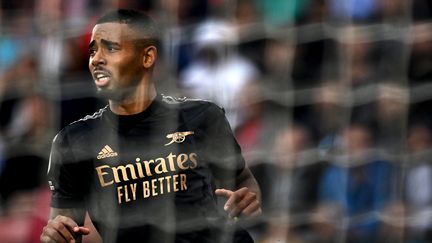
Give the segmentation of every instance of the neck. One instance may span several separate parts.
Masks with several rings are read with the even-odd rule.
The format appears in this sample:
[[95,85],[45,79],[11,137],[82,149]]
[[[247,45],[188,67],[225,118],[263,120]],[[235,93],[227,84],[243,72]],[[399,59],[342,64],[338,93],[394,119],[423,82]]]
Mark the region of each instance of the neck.
[[142,84],[137,87],[135,91],[126,98],[120,101],[109,100],[109,105],[112,112],[118,115],[131,115],[136,114],[142,112],[148,108],[155,98],[157,94],[154,84],[148,84],[146,85]]

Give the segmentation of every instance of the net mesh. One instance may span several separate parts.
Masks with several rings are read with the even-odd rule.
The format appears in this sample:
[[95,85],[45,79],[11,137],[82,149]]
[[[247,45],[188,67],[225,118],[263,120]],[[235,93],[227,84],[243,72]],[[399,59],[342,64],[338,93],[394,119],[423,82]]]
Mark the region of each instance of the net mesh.
[[[92,0],[70,1],[51,0],[17,1],[3,0],[0,4],[0,190],[1,199],[0,238],[17,242],[37,239],[48,217],[49,197],[45,177],[52,138],[62,128],[104,106],[106,101],[97,98],[91,76],[88,71],[88,44],[95,19],[112,8],[134,8],[148,12],[161,26],[163,43],[155,73],[159,93],[211,100],[224,108],[232,129],[241,147],[246,161],[261,187],[263,214],[258,218],[236,222],[249,230],[256,242],[432,242],[431,226],[432,190],[431,138],[432,62],[432,3],[423,0],[311,1],[258,0],[158,1],[104,1]],[[22,225],[21,231],[9,230],[12,222]],[[84,238],[88,242],[98,242],[97,235]]]

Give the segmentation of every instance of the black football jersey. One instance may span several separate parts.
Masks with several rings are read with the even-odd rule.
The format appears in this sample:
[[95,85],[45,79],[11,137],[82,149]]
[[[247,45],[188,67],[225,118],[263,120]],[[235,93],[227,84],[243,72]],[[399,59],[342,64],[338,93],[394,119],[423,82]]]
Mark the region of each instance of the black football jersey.
[[182,242],[211,242],[218,237],[222,222],[215,195],[215,181],[220,180],[230,181],[244,169],[245,163],[238,145],[226,120],[223,109],[210,102],[198,100],[177,99],[167,96],[159,95],[143,113],[124,116],[114,114],[108,106],[91,115],[66,126],[55,138],[53,142],[48,173],[49,183],[52,193],[52,207],[59,208],[85,207],[105,242]]

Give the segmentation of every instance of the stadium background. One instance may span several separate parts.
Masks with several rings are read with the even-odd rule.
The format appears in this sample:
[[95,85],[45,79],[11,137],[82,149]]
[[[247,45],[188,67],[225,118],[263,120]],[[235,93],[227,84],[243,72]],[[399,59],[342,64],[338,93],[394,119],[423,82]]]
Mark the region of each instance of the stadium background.
[[[56,132],[69,123],[93,112],[105,104],[95,96],[95,88],[87,69],[89,33],[96,17],[112,8],[133,8],[146,11],[161,23],[164,46],[156,72],[159,90],[170,95],[197,97],[213,100],[226,108],[227,115],[249,165],[259,181],[263,192],[263,216],[245,225],[259,242],[432,242],[432,158],[431,154],[432,101],[432,2],[425,0],[159,0],[76,0],[72,1],[50,0],[0,0],[0,242],[38,242],[40,232],[48,217],[49,192],[44,178],[51,141]],[[95,242],[92,236],[86,242]]]

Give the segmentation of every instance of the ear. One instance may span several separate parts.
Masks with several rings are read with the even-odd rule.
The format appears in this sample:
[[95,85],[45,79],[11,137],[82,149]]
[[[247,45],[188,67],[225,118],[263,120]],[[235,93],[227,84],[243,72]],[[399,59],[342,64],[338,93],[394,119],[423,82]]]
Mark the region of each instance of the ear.
[[149,46],[144,49],[143,62],[143,66],[146,68],[151,68],[154,64],[157,58],[157,48],[154,46]]

